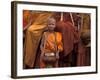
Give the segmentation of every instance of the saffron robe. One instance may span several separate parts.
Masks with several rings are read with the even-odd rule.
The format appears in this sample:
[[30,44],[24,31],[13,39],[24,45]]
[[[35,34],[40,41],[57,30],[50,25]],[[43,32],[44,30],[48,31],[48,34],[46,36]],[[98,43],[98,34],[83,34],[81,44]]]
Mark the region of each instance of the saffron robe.
[[[62,37],[61,33],[57,32],[51,32],[53,33],[49,32],[44,32],[42,39],[41,46],[41,52],[43,50],[44,53],[41,54],[48,53],[56,53],[58,50],[59,52],[63,51],[63,48]],[[43,62],[42,57],[41,55],[40,60],[40,68],[45,68],[46,66],[47,65]]]
[[25,38],[24,51],[24,66],[26,66],[26,64],[29,68],[33,68],[35,63],[35,60],[36,56],[39,43],[43,32],[46,28],[47,20],[47,19],[53,15],[53,13],[46,12],[42,12],[39,14],[38,15],[35,19],[35,20],[31,26],[27,29]]
[[43,44],[46,39],[45,45],[44,43],[45,49],[44,53],[45,52],[55,52],[56,50],[55,45],[59,51],[62,51],[63,49],[62,37],[61,33],[57,32],[44,32],[42,40],[43,40]]

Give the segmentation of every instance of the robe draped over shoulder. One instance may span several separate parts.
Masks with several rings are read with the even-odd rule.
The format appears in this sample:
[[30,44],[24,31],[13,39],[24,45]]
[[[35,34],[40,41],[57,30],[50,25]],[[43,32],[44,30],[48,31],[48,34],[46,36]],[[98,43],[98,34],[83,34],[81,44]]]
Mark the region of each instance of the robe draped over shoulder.
[[[45,48],[45,51],[48,52],[56,52],[56,49],[58,49],[60,52],[63,51],[63,47],[62,38],[62,34],[59,32],[54,32],[52,33],[48,32],[44,32],[43,37],[43,42],[45,47],[42,46],[42,48]],[[58,48],[56,48],[56,47],[57,47]]]
[[56,30],[62,33],[63,40],[64,52],[65,57],[66,56],[73,50],[74,46],[74,44],[78,43],[79,41],[79,37],[78,33],[75,28],[70,22],[66,22],[66,23],[61,21],[57,23],[57,27]]
[[27,66],[32,68],[33,67],[34,67],[35,60],[37,52],[37,49],[41,38],[42,34],[46,27],[47,19],[53,15],[53,13],[45,12],[41,13],[35,18],[35,20],[31,26],[27,29],[25,38],[24,51],[24,65],[28,65]]

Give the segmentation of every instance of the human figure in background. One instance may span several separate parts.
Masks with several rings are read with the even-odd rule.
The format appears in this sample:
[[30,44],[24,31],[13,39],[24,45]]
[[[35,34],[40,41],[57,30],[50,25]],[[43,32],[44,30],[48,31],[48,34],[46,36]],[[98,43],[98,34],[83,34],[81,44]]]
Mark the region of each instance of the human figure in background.
[[82,20],[82,26],[80,32],[80,40],[78,50],[78,55],[77,62],[77,66],[90,66],[91,64],[91,21],[90,14],[86,13],[88,14],[81,14]]

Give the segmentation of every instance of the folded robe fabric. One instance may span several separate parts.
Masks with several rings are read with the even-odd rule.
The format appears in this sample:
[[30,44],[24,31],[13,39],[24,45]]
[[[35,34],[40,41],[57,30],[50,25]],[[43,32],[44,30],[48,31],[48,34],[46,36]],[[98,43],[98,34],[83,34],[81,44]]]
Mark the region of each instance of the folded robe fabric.
[[57,23],[57,27],[56,30],[62,33],[63,40],[64,52],[65,57],[66,56],[70,53],[71,53],[72,49],[73,51],[74,45],[74,44],[78,43],[79,39],[79,37],[78,33],[75,28],[70,22],[66,22],[66,23],[62,21],[61,21]]
[[[52,52],[56,52],[56,48],[55,48],[55,45],[57,47],[57,50],[59,50],[60,52],[63,51],[63,45],[62,45],[62,34],[58,32],[50,33],[50,32],[44,32],[44,34],[43,37],[42,36],[43,44],[44,42],[46,43],[44,44],[45,45],[45,50],[44,51],[45,53],[52,53]],[[55,39],[56,38],[56,39]],[[46,42],[45,41],[46,41]],[[43,47],[43,46],[42,46]]]
[[[61,22],[61,21],[57,23],[57,29],[56,30],[62,33],[63,41],[64,55],[65,56],[71,55],[70,54],[73,50],[73,48],[74,50],[76,45],[77,49],[76,52],[77,52],[76,56],[77,54],[77,60],[76,65],[79,66],[85,66],[90,64],[90,55],[89,50],[89,48],[87,52],[87,49],[83,43],[82,42],[79,36],[80,35],[82,35],[78,33],[74,26],[71,26],[73,25],[69,22],[64,23],[66,22]],[[88,33],[85,32],[86,35]],[[86,37],[88,35],[84,36]]]
[[41,38],[42,33],[45,29],[46,27],[46,23],[47,19],[53,15],[53,13],[45,12],[41,12],[36,18],[32,25],[28,28],[26,34],[25,38],[24,51],[24,65],[27,65],[29,67],[34,67],[35,59],[37,51],[38,46]]

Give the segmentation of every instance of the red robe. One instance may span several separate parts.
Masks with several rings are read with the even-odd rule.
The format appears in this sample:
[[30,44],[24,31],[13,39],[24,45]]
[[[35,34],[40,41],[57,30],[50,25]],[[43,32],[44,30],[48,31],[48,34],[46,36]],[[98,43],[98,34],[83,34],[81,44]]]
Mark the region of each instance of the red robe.
[[[54,30],[61,32],[62,33],[63,41],[63,47],[64,49],[62,57],[63,55],[62,59],[64,60],[60,60],[62,65],[66,65],[63,67],[71,66],[72,65],[76,65],[76,53],[78,52],[78,48],[77,50],[79,39],[79,35],[76,29],[71,23],[67,21],[68,22],[65,22],[61,21],[57,23],[57,28]],[[74,55],[75,57],[73,57],[73,53]],[[64,62],[66,63],[63,63]]]
[[63,37],[64,53],[65,57],[66,56],[73,50],[74,46],[74,44],[78,43],[79,41],[79,37],[78,33],[75,28],[75,26],[74,28],[70,22],[65,23],[63,22],[59,22],[58,21],[56,30],[61,32]]
[[[69,22],[64,22],[62,21],[61,23],[61,21],[57,23],[57,26],[56,31],[58,31],[62,33],[64,50],[63,55],[62,55],[64,60],[60,63],[65,64],[66,63],[65,67],[70,66],[74,66],[72,65],[77,66],[85,66],[90,65],[90,48],[88,47],[89,48],[85,47],[85,46],[81,40],[79,36],[80,35],[75,27]],[[65,63],[62,62],[66,61],[65,62]],[[74,54],[74,58],[73,56]],[[70,63],[71,62],[73,63]]]

